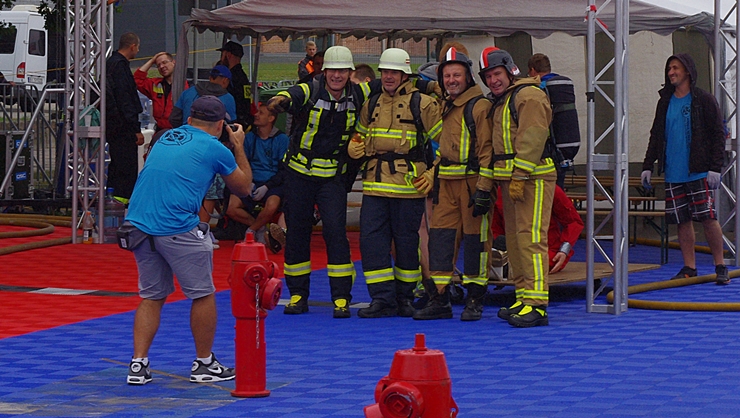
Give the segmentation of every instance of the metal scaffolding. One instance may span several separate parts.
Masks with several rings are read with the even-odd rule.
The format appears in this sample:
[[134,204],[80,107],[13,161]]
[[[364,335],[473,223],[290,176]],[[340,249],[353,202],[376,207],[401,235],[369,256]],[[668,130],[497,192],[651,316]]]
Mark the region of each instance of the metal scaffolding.
[[[588,66],[587,73],[587,199],[588,203],[586,222],[587,246],[587,312],[619,314],[627,310],[628,262],[628,177],[628,55],[629,29],[629,0],[618,0],[614,1],[616,26],[613,34],[598,17],[609,6],[612,0],[607,0],[598,7],[594,0],[590,0],[588,12],[587,55]],[[595,298],[604,291],[609,281],[605,280],[595,290],[594,269],[595,250],[599,253],[613,269],[614,300],[612,304],[597,304]],[[614,58],[596,73],[596,32],[598,28],[614,42]],[[595,114],[597,93],[614,107],[614,122],[596,137]],[[594,209],[595,195],[597,191],[604,196],[611,206],[611,213],[600,225],[595,226]],[[596,178],[595,171],[605,169],[613,170],[614,178],[612,193]],[[613,133],[613,155],[595,155],[596,146],[607,139]],[[611,235],[600,235],[610,218],[614,229]],[[612,256],[608,254],[599,241],[612,240]],[[614,85],[613,99],[604,89],[605,85]],[[607,80],[605,76],[609,69],[613,69],[614,80]]]
[[[723,182],[716,193],[718,214],[722,226],[724,243],[729,249],[730,258],[725,257],[725,264],[740,266],[740,256],[737,251],[740,246],[740,217],[737,213],[738,202],[737,193],[740,188],[740,160],[738,156],[738,133],[740,133],[740,119],[737,113],[737,99],[740,95],[740,84],[738,80],[738,66],[737,53],[740,49],[740,39],[737,35],[736,30],[740,25],[740,17],[737,1],[726,14],[722,14],[720,0],[714,0],[714,43],[713,47],[714,63],[714,94],[723,112],[729,131],[725,148],[728,162],[722,173]],[[735,27],[730,26],[733,17],[735,21]],[[728,213],[722,213],[728,207]]]
[[[80,226],[83,214],[88,211],[98,214],[96,221],[98,233],[94,243],[103,243],[104,194],[105,188],[106,158],[105,119],[106,57],[110,51],[112,32],[112,7],[108,7],[106,0],[88,0],[83,2],[70,0],[67,4],[67,31],[68,35],[66,65],[68,69],[66,87],[69,103],[66,110],[67,135],[65,143],[65,151],[66,159],[64,179],[67,186],[67,195],[72,198],[72,224]],[[73,227],[72,234],[73,243],[81,242],[77,236],[77,230]]]

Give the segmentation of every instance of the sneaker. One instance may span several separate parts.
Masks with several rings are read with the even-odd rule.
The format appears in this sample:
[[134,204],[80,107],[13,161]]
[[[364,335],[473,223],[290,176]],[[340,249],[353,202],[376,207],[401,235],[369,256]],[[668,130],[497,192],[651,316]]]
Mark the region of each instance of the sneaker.
[[501,307],[498,312],[497,316],[501,319],[508,321],[509,317],[513,314],[518,314],[522,309],[525,305],[520,301],[516,301],[512,306],[508,307]]
[[697,276],[697,271],[695,268],[687,267],[689,266],[684,266],[675,276],[670,279],[681,279],[686,278],[693,277]]
[[145,364],[140,361],[135,361],[131,360],[129,367],[129,372],[127,378],[127,383],[131,385],[143,385],[147,383],[152,381],[152,377],[149,364]]
[[264,236],[267,246],[273,254],[277,254],[281,249],[285,247],[286,241],[286,232],[283,228],[278,225],[274,223],[267,224],[267,229]]
[[233,368],[226,367],[220,364],[212,352],[212,362],[207,365],[197,359],[192,362],[190,382],[201,383],[214,382],[232,380],[235,376],[235,372]]
[[724,265],[717,265],[715,269],[716,275],[716,284],[719,285],[726,285],[730,283],[730,279],[728,273],[728,268]]
[[518,314],[511,313],[508,322],[512,327],[525,328],[539,326],[545,326],[549,325],[549,319],[546,311],[546,307],[539,307],[527,305],[523,305]]
[[398,316],[398,309],[394,307],[386,305],[379,301],[373,301],[368,308],[362,308],[358,310],[358,317],[363,318],[372,318],[393,317]]
[[334,305],[333,318],[351,318],[351,313],[349,309],[347,299],[340,298],[334,301]]
[[413,317],[416,311],[413,305],[411,300],[407,299],[398,299],[398,317]]
[[292,295],[289,303],[285,306],[283,314],[302,314],[308,312],[308,306],[307,299],[300,295]]

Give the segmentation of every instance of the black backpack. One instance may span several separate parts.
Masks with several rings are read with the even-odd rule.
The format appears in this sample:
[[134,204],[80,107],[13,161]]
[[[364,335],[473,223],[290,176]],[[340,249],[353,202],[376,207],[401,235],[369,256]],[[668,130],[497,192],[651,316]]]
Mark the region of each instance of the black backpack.
[[[552,158],[556,166],[572,166],[575,157],[579,150],[581,141],[577,111],[575,105],[575,98],[573,82],[569,78],[562,76],[555,76],[544,82],[544,87],[540,86],[548,97],[552,111],[552,120],[550,126],[550,132],[543,156]],[[518,115],[515,104],[515,97],[519,90],[532,85],[524,85],[516,88],[512,93],[509,102],[509,111],[514,122],[518,125]]]

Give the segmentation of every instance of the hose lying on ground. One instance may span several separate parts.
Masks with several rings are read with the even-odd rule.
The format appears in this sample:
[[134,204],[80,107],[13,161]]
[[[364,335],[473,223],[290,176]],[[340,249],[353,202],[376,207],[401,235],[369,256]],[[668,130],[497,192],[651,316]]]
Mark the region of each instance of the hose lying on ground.
[[[740,311],[740,302],[673,302],[646,300],[628,299],[628,308],[655,310],[700,311]],[[716,278],[716,274],[709,274],[700,276],[678,279],[660,281],[630,286],[627,289],[628,295],[633,295],[650,291],[681,287],[686,286],[714,282]],[[740,277],[740,270],[733,270],[728,273],[730,278]],[[607,302],[612,303],[614,299],[614,292],[612,291],[607,294]]]
[[[72,227],[72,223],[69,217],[50,216],[44,215],[14,214],[2,214],[0,217],[0,225],[7,225],[23,227],[37,228],[38,229],[16,231],[0,232],[0,238],[15,238],[46,235],[50,234],[54,232],[54,226]],[[71,243],[72,237],[68,237],[39,241],[29,242],[0,248],[0,255],[10,254],[17,252]]]

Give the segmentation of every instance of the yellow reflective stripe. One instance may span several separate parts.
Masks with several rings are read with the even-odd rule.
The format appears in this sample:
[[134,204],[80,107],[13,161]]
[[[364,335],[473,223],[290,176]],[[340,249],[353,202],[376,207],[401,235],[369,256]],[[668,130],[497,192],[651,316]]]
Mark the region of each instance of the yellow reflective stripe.
[[407,270],[396,267],[394,267],[395,278],[403,282],[411,283],[415,283],[421,280],[421,269],[420,267],[414,270]]
[[427,131],[427,137],[431,139],[435,138],[437,136],[441,133],[443,125],[441,118],[434,126]]
[[[539,253],[532,254],[533,272],[534,278],[533,287],[531,291],[535,291],[544,292],[544,278],[545,273],[543,270],[543,254]],[[549,262],[548,265],[549,268]]]
[[319,108],[314,108],[309,111],[309,119],[307,124],[306,129],[301,138],[300,148],[307,149],[311,149],[313,139],[317,133],[319,126],[319,122],[324,109]]
[[[286,91],[282,91],[277,94],[278,95],[279,95],[287,97],[292,99],[291,95]],[[308,94],[304,94],[306,95],[306,102],[308,99]],[[306,93],[306,89],[304,87],[304,93]],[[303,86],[302,84],[301,86]],[[305,104],[305,101],[304,102]]]
[[[488,236],[491,232],[490,225],[490,218],[489,214],[486,214],[481,217],[480,236],[480,242],[488,242]],[[488,254],[488,251],[484,251],[485,254]]]
[[386,269],[367,271],[364,272],[365,282],[368,284],[372,284],[395,280],[394,279],[394,273],[392,268],[386,268]]
[[522,159],[515,156],[514,161],[514,166],[523,170],[529,172],[533,171],[536,166],[537,165],[533,163]]
[[316,158],[312,160],[312,166],[310,171],[306,167],[308,159],[300,153],[293,156],[288,163],[289,167],[299,173],[311,176],[322,177],[331,177],[336,174],[338,166],[337,160],[332,159]]
[[164,92],[164,90],[161,84],[155,84],[157,85],[153,85],[152,91],[155,93],[159,94],[163,94]]
[[534,201],[532,217],[532,236],[531,234],[532,243],[539,243],[542,239],[541,233],[543,218],[544,183],[543,179],[534,179]]
[[286,276],[290,275],[291,276],[296,276],[303,275],[311,273],[311,264],[310,260],[305,262],[296,264],[292,264],[284,263],[284,272]]
[[469,173],[473,173],[474,172],[466,170],[466,166],[460,165],[443,166],[439,165],[439,174],[442,175],[456,176],[465,175]]
[[364,135],[367,135],[369,131],[369,128],[365,126],[360,122],[359,121],[355,128],[356,131]]
[[470,145],[470,134],[465,123],[461,123],[461,130],[459,152],[458,161],[463,162],[468,162],[468,153]]
[[474,277],[464,276],[463,279],[463,284],[466,285],[471,283],[481,285],[483,286],[487,286],[488,282],[488,278],[486,277]]
[[363,98],[362,102],[363,102],[369,97],[371,89],[370,91],[370,88],[369,83],[365,82],[358,84],[361,90],[364,97]]
[[[516,298],[517,300],[521,300],[523,297],[525,290],[524,288],[516,288],[515,293]],[[514,279],[511,277],[509,277],[509,279]]]
[[304,84],[299,84],[299,86],[302,90],[304,97],[303,105],[305,105],[309,101],[311,93],[310,88],[308,84],[302,83]]
[[522,292],[522,297],[523,299],[527,299],[538,300],[544,302],[548,302],[549,300],[549,293],[547,292],[535,291],[530,290],[526,290]]
[[[502,135],[504,150],[504,154],[510,154],[514,153],[514,148],[512,143],[511,130],[511,117],[509,109],[509,103],[511,99],[511,93],[507,98],[506,102],[504,103],[502,115]],[[513,170],[513,160],[509,159],[504,160],[505,164],[504,170],[510,174]]]
[[488,168],[485,168],[481,167],[478,174],[483,177],[491,179],[493,178],[493,170]]
[[327,264],[328,276],[331,277],[343,277],[350,276],[354,277],[356,273],[355,272],[354,266],[353,262],[348,264]]
[[377,192],[385,192],[399,194],[419,194],[416,188],[410,185],[400,185],[391,183],[373,182],[363,181],[363,191],[368,192],[372,191]]
[[545,159],[545,163],[537,166],[532,170],[531,175],[539,175],[553,172],[556,170],[553,162],[551,158],[550,159],[549,157]]
[[432,279],[436,286],[437,285],[445,285],[450,283],[452,278],[451,275],[439,276],[432,275],[430,278]]

